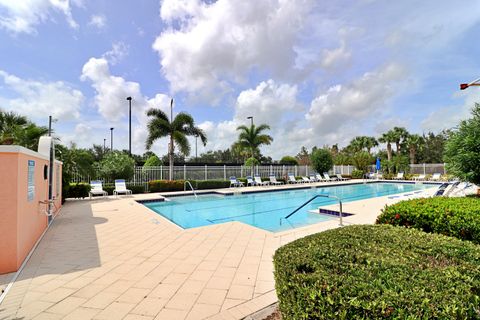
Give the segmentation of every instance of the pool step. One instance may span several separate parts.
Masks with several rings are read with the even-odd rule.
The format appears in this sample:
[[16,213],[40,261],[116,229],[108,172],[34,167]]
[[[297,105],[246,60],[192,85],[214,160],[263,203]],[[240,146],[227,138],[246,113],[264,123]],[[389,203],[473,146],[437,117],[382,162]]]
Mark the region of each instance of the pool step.
[[[315,210],[310,210],[307,212],[312,213],[319,214],[329,216],[334,216],[338,217],[339,215],[339,211],[335,210],[326,209],[322,208],[319,208]],[[346,217],[354,215],[355,214],[344,212],[342,212],[342,217]]]

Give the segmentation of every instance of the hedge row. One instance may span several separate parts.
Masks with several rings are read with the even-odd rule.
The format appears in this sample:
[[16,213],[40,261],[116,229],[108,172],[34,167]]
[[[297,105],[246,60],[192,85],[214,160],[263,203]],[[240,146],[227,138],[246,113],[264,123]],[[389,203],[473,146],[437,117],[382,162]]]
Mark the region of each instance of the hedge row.
[[480,199],[471,197],[453,198],[435,197],[437,198],[426,198],[403,201],[384,208],[381,214],[377,219],[377,224],[387,224],[417,228],[426,232],[430,232],[442,234],[459,238],[459,239],[468,240],[480,245]]
[[479,319],[480,291],[480,246],[450,237],[422,232],[418,230],[384,225],[371,225],[369,226],[350,226],[327,231],[302,238],[278,249],[274,257],[276,288],[280,309],[284,319]]
[[[180,191],[184,191],[184,186],[185,180],[153,180],[149,182],[149,192],[159,192]],[[188,180],[192,185],[193,188],[197,190],[226,188],[230,186],[230,181],[226,180]],[[186,190],[190,190],[188,186]]]

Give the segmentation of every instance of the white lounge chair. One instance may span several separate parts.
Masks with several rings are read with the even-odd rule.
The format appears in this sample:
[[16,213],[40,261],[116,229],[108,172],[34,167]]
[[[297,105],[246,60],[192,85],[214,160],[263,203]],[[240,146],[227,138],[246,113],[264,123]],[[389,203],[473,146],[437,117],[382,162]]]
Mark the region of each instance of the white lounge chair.
[[313,182],[320,182],[320,180],[318,180],[318,179],[314,174],[310,174],[309,177],[309,179]]
[[432,181],[440,181],[441,178],[441,174],[439,173],[434,173],[430,179]]
[[301,183],[304,181],[300,180],[297,180],[294,175],[290,174],[288,176],[288,183]]
[[323,175],[326,181],[335,181],[338,179],[335,177],[330,177],[328,173],[326,172],[324,172]]
[[253,180],[253,178],[251,176],[248,176],[246,177],[247,181],[247,186],[254,186],[258,184]]
[[267,185],[270,183],[267,181],[262,181],[261,177],[259,175],[255,175],[254,180],[255,178],[255,183],[258,185]]
[[115,179],[115,188],[113,192],[114,195],[117,196],[120,194],[131,195],[132,193],[132,191],[126,188],[126,184],[125,180],[121,179],[117,179],[116,181]]
[[271,175],[269,176],[270,182],[270,184],[276,185],[280,185],[285,183],[277,181],[275,175]]
[[235,176],[231,176],[230,179],[230,187],[242,187],[244,186],[243,182],[238,181],[236,177]]
[[102,181],[96,180],[90,182],[91,189],[89,192],[89,198],[92,199],[92,196],[99,195],[103,196],[104,197],[108,195],[108,193],[107,192],[103,190]]
[[381,173],[377,173],[375,174],[376,178],[377,179],[383,179],[383,174]]
[[302,181],[305,183],[309,183],[314,182],[312,181],[307,177],[306,176],[302,176]]
[[350,179],[347,178],[345,178],[340,174],[336,174],[337,179],[341,181],[345,181]]
[[317,181],[321,182],[326,181],[322,176],[322,175],[318,173],[314,176],[316,176]]
[[403,180],[404,178],[404,172],[398,172],[396,177],[393,177],[393,180]]
[[413,179],[416,181],[425,181],[426,177],[426,176],[425,174],[421,174],[417,176]]

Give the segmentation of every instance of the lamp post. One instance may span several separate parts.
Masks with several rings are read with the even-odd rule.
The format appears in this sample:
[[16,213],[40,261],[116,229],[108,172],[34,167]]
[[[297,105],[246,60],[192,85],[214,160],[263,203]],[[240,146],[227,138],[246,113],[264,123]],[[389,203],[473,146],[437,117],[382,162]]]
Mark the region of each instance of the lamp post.
[[250,116],[246,118],[249,119],[251,120],[251,126],[253,126],[253,116]]
[[106,150],[106,138],[102,139],[104,140],[103,149],[104,154]]
[[197,141],[198,135],[195,135],[195,162],[199,161],[197,159]]
[[130,96],[125,99],[129,102],[129,153],[131,156],[131,108],[132,96],[131,98]]
[[111,134],[111,150],[109,151],[113,151],[113,132],[114,128],[112,127],[110,128]]
[[464,90],[471,86],[480,86],[480,78],[477,79],[469,83],[464,83],[460,84],[460,90]]

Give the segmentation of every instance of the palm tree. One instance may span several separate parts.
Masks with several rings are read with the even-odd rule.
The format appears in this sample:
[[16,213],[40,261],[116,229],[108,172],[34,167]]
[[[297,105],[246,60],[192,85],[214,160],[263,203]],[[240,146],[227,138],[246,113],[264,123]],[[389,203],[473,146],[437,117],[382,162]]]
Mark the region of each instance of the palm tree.
[[377,146],[378,146],[378,142],[376,138],[374,137],[365,136],[364,139],[364,145],[368,153],[371,154],[371,149]]
[[0,144],[5,144],[9,145],[14,143],[17,139],[17,134],[21,133],[21,129],[29,123],[27,117],[19,115],[13,112],[4,112],[0,111]]
[[[183,155],[188,156],[190,152],[190,144],[186,136],[195,136],[199,137],[204,145],[206,146],[207,138],[203,130],[195,126],[194,119],[190,114],[182,112],[176,115],[174,119],[169,120],[169,119],[166,113],[159,109],[152,108],[147,111],[147,116],[151,117],[147,125],[148,131],[148,136],[146,142],[146,147],[148,151],[155,140],[165,137],[169,137],[168,155],[169,159],[169,179],[173,181],[173,171],[175,146],[177,146]],[[171,107],[173,103],[173,98],[171,101]]]
[[259,147],[264,144],[269,145],[273,140],[272,136],[265,134],[261,133],[271,128],[266,124],[262,124],[257,127],[253,124],[249,127],[244,125],[237,127],[237,130],[240,131],[239,137],[238,144],[244,148],[250,151],[250,156],[253,157],[257,153],[259,153]]
[[396,145],[396,149],[397,153],[399,153],[401,148],[401,142],[404,142],[408,136],[409,134],[407,130],[405,128],[401,127],[394,127],[392,131],[394,137],[395,137],[394,141]]
[[387,158],[389,162],[392,158],[392,148],[391,143],[394,142],[395,142],[396,137],[395,133],[391,130],[381,135],[382,136],[377,140],[382,143],[386,143],[387,149]]
[[410,163],[415,165],[416,154],[417,152],[421,147],[424,143],[424,138],[421,136],[417,134],[412,134],[407,137],[406,142],[407,146],[409,150]]

